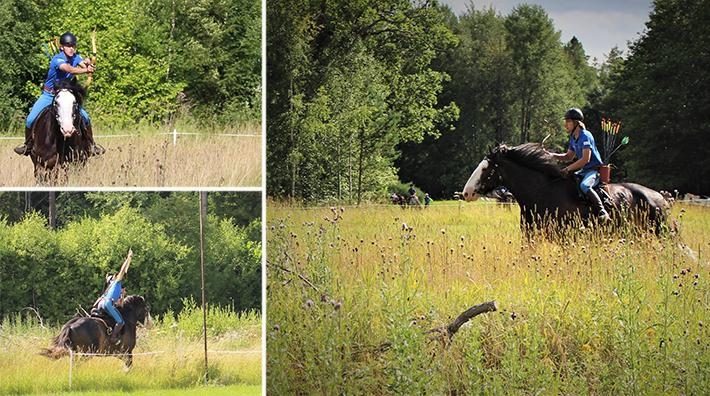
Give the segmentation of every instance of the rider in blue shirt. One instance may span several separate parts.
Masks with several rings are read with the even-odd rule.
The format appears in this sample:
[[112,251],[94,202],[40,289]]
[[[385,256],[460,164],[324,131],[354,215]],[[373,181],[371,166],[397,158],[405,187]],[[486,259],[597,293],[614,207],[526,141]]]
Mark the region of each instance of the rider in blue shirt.
[[[42,93],[33,106],[26,120],[25,143],[13,150],[20,155],[29,155],[31,151],[33,141],[30,127],[45,108],[52,105],[55,94],[55,86],[58,81],[63,80],[71,79],[77,74],[93,73],[94,68],[89,59],[83,59],[76,51],[76,38],[72,33],[66,32],[60,38],[60,52],[51,59],[48,72],[43,86]],[[103,153],[104,150],[91,141],[91,155],[97,155]],[[88,114],[84,108],[79,108],[81,115],[85,123],[89,126],[90,122]]]
[[600,198],[593,188],[598,183],[600,178],[598,168],[602,164],[601,157],[595,143],[593,135],[587,130],[583,122],[584,117],[582,111],[577,108],[570,108],[565,114],[565,127],[569,134],[569,140],[568,151],[563,154],[550,153],[552,156],[561,161],[569,161],[576,158],[576,161],[564,168],[562,172],[569,173],[574,172],[581,177],[580,188],[592,204],[593,209],[602,221],[608,221],[610,218]]
[[97,301],[99,308],[104,310],[110,314],[116,322],[111,334],[109,341],[110,343],[115,344],[118,340],[120,332],[124,325],[124,321],[121,315],[114,305],[122,299],[123,286],[122,282],[123,278],[127,272],[132,258],[133,252],[129,249],[128,255],[123,264],[118,274],[112,276],[110,275],[106,278],[109,285],[104,293]]

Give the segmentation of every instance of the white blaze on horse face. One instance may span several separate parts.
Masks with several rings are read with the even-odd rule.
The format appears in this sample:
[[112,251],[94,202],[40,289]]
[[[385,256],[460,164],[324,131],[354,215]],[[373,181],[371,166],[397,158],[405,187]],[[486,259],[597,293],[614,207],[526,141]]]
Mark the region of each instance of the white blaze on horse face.
[[488,168],[489,164],[488,160],[484,159],[477,167],[472,174],[466,184],[463,190],[463,196],[466,201],[473,201],[479,198],[475,191],[480,187],[481,179],[484,171]]
[[74,119],[73,115],[75,98],[69,91],[63,90],[58,92],[55,98],[56,106],[57,118],[62,134],[68,138],[76,131],[73,124]]

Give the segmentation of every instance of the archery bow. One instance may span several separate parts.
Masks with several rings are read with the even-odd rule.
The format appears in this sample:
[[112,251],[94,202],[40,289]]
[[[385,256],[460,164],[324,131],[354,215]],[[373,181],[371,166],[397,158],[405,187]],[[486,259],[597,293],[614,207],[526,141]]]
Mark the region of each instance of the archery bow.
[[[96,67],[96,57],[97,53],[96,38],[96,29],[95,27],[91,34],[91,38],[92,52],[90,57],[89,58],[91,66]],[[88,88],[92,82],[93,78],[93,72],[92,72],[88,75],[85,87]]]

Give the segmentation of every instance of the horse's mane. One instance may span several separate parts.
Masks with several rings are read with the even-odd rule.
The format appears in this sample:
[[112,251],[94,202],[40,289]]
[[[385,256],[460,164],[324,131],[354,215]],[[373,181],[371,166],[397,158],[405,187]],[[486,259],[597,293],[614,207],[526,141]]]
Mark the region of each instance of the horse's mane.
[[134,307],[140,305],[145,305],[145,300],[142,296],[138,295],[128,295],[130,296],[126,296],[123,300],[122,306],[125,307]]
[[86,89],[75,80],[77,79],[62,79],[57,82],[54,88],[57,92],[62,89],[66,89],[70,91],[75,97],[79,106],[82,106],[84,99],[86,95]]
[[549,175],[557,177],[561,175],[560,167],[553,157],[546,153],[544,149],[540,143],[535,143],[531,142],[512,147],[501,145],[494,149],[493,153],[500,152],[506,158],[523,166],[534,169]]

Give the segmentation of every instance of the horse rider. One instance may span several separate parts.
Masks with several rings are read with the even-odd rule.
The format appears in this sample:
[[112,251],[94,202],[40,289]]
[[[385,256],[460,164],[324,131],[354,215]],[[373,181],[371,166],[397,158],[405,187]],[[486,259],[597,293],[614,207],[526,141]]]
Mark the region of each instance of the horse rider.
[[591,203],[594,211],[600,219],[605,222],[610,220],[610,216],[605,209],[599,196],[593,188],[600,179],[598,168],[602,164],[601,157],[595,143],[592,133],[587,130],[583,121],[584,117],[582,111],[577,108],[569,108],[564,115],[565,123],[565,128],[569,134],[569,145],[566,153],[548,153],[559,161],[566,162],[576,158],[576,161],[565,167],[562,171],[566,174],[574,172],[581,177],[581,181],[579,185],[580,189]]
[[[33,106],[26,120],[25,141],[23,145],[13,148],[18,155],[29,155],[32,149],[33,139],[31,132],[31,126],[45,108],[51,106],[56,92],[54,88],[58,81],[63,80],[71,79],[78,74],[94,73],[94,68],[89,59],[83,59],[76,51],[77,39],[72,33],[68,32],[62,34],[59,41],[60,45],[60,52],[51,59],[46,79],[43,86],[42,93]],[[90,155],[97,155],[101,154],[106,150],[96,145],[92,138],[90,144],[91,144]],[[90,124],[89,116],[84,108],[80,108],[79,111],[86,125]]]
[[116,322],[110,336],[109,342],[113,344],[117,343],[119,336],[119,334],[124,325],[124,321],[121,315],[118,311],[115,306],[122,298],[123,287],[122,282],[123,278],[127,272],[133,255],[133,251],[129,249],[128,254],[117,275],[107,275],[107,282],[109,285],[101,297],[96,301],[95,305],[109,313]]

